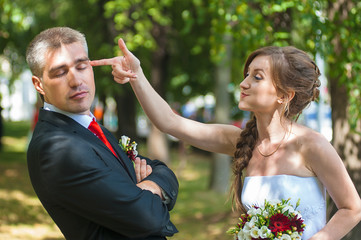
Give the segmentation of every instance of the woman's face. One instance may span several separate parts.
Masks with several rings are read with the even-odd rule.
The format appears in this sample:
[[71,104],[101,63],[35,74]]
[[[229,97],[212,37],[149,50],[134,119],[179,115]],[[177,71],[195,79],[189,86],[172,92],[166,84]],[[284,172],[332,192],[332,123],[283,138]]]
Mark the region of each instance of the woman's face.
[[276,89],[273,83],[271,69],[271,58],[268,56],[257,56],[250,64],[247,73],[246,77],[240,84],[240,88],[241,92],[240,94],[239,109],[247,111],[251,111],[257,113],[259,112],[262,113],[272,112],[279,107],[280,103],[280,98],[277,93]]

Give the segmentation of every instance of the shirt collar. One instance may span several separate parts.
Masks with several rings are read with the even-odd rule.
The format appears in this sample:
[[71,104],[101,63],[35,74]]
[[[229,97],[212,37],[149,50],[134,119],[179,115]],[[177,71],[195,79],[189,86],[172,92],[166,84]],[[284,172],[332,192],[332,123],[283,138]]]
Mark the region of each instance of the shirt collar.
[[44,102],[44,109],[46,110],[55,112],[60,113],[67,116],[71,118],[78,123],[86,128],[89,126],[93,118],[95,118],[93,114],[90,111],[90,117],[89,115],[79,114],[70,113],[59,109],[51,104]]

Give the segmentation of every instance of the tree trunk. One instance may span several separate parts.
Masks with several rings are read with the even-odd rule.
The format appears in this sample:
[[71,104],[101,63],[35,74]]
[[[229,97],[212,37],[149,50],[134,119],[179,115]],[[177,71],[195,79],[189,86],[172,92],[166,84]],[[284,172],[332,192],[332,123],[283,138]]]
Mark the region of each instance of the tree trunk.
[[[349,117],[348,110],[349,98],[346,86],[340,85],[340,75],[329,76],[331,100],[333,133],[333,145],[343,161],[359,194],[361,193],[361,136],[358,134],[353,132],[348,121]],[[336,26],[342,26],[343,22],[347,20],[349,14],[354,4],[353,1],[346,0],[344,1],[338,1],[335,3],[329,0],[329,8],[327,11],[327,15],[332,23]],[[345,49],[341,41],[340,34],[335,34],[335,37],[331,41],[333,45],[335,59],[342,59],[342,54],[352,49]],[[359,240],[361,235],[361,222],[343,239],[352,240]],[[343,73],[342,68],[345,66],[339,66],[340,62],[336,61],[329,64],[329,69],[336,70],[331,73],[339,72]],[[331,217],[337,210],[335,205],[331,200],[329,206]],[[360,132],[361,128],[361,121],[359,119],[356,130]]]
[[[167,45],[167,29],[155,22],[153,24],[152,35],[157,43],[157,48],[152,56],[152,63],[151,76],[150,81],[154,89],[165,99],[164,88],[166,79],[167,61],[168,56],[166,51]],[[150,158],[157,159],[169,164],[169,152],[167,138],[165,134],[161,132],[151,123],[151,127],[147,142],[147,146],[148,154]]]
[[[333,145],[340,156],[343,160],[346,167],[356,187],[359,195],[361,191],[361,136],[351,131],[348,119],[348,96],[346,87],[340,86],[338,78],[330,78],[329,77],[331,100],[333,131]],[[360,223],[343,239],[354,240],[359,240],[361,235],[361,225]],[[330,200],[329,206],[329,210],[331,217],[337,210],[335,204]],[[359,120],[358,129],[360,132],[360,122]],[[331,64],[330,69],[334,69]]]
[[[230,98],[228,90],[228,86],[231,81],[231,70],[232,48],[232,36],[228,34],[224,36],[223,41],[226,46],[226,51],[224,55],[223,59],[221,59],[216,67],[216,83],[215,96],[216,100],[215,113],[215,122],[219,123],[230,124],[229,114],[230,116]],[[231,161],[229,156],[222,154],[215,154],[214,152],[213,156],[211,177],[210,186],[211,189],[221,193],[226,193],[229,188],[229,182],[231,165]],[[215,138],[218,136],[214,136]]]
[[118,128],[116,134],[117,137],[120,138],[120,136],[125,135],[131,138],[132,140],[137,141],[136,136],[136,107],[135,109],[136,104],[136,100],[132,91],[130,90],[125,90],[122,95],[118,94],[114,96],[115,102],[116,100],[116,106],[118,121]]

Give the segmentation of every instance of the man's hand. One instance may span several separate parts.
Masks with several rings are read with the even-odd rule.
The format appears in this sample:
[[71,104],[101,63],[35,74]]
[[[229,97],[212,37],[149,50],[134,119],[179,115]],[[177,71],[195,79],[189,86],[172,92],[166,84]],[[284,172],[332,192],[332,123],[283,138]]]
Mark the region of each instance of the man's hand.
[[114,58],[97,60],[90,61],[90,63],[94,68],[94,66],[98,66],[111,65],[113,70],[112,73],[114,77],[114,80],[118,83],[124,84],[137,77],[136,73],[140,70],[140,62],[127,48],[122,38],[121,37],[118,41],[118,45],[120,50],[123,54],[123,56],[115,57]]
[[137,186],[142,189],[150,191],[154,194],[158,195],[163,201],[164,199],[161,188],[154,182],[149,180],[141,181],[144,179],[153,172],[151,166],[147,165],[147,163],[145,159],[141,159],[138,157],[134,160],[135,166],[135,170],[137,181]]
[[165,200],[162,193],[162,189],[154,182],[149,180],[145,180],[137,184],[138,187],[144,190],[146,190],[150,191],[154,194],[158,195],[162,200]]
[[151,166],[147,165],[147,163],[145,159],[141,159],[138,157],[137,156],[134,162],[135,164],[135,170],[137,181],[137,183],[139,183],[145,178],[152,173],[152,169]]

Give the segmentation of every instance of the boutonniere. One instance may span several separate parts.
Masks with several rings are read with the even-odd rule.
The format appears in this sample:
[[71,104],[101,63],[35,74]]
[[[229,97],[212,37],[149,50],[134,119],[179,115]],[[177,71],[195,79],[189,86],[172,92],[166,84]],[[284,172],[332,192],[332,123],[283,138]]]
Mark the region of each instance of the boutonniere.
[[138,153],[136,149],[137,143],[134,141],[131,142],[131,139],[128,137],[124,135],[123,135],[119,141],[119,145],[122,149],[134,163],[135,158],[137,157]]

